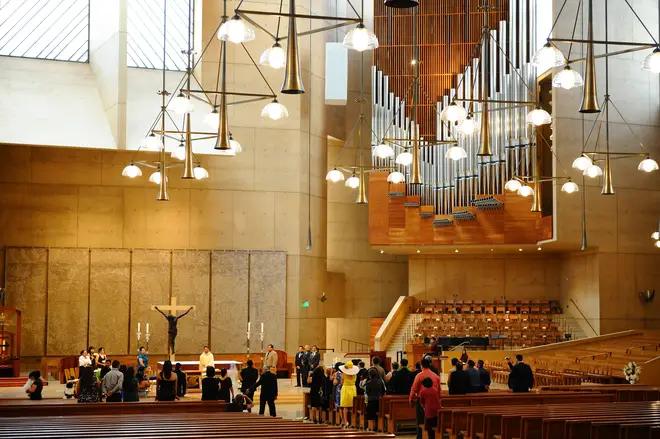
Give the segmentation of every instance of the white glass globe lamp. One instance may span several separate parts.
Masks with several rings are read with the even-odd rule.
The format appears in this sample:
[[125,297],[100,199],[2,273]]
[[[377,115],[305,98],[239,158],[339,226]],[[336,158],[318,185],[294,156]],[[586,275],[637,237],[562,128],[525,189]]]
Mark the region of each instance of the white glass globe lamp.
[[197,164],[197,165],[193,170],[193,174],[195,178],[195,179],[199,180],[208,179],[209,177],[208,171],[199,164]]
[[241,153],[242,151],[242,146],[239,142],[234,139],[231,133],[230,134],[229,141],[229,145],[232,151],[236,154]]
[[467,118],[458,126],[458,132],[464,135],[471,135],[476,132],[480,131],[480,128],[474,119],[472,114],[468,114]]
[[657,231],[652,233],[651,238],[655,240],[660,240],[660,231]]
[[215,130],[217,130],[219,126],[220,122],[220,116],[219,111],[215,108],[214,108],[211,113],[207,114],[204,119],[204,122],[210,127]]
[[549,124],[552,122],[552,118],[550,114],[539,106],[537,108],[528,113],[526,117],[526,124],[532,124],[535,126],[539,126]]
[[145,150],[152,151],[159,151],[162,147],[161,139],[152,132],[148,136],[144,138],[141,145]]
[[[149,180],[151,182],[155,184],[160,184],[161,182],[161,174],[160,169],[150,175]],[[166,182],[170,181],[168,180],[170,179],[166,178]]]
[[505,189],[506,189],[512,192],[516,192],[520,189],[522,185],[520,181],[516,179],[510,179],[505,185]]
[[456,161],[466,158],[467,158],[467,153],[464,148],[461,147],[457,145],[454,145],[448,149],[445,155],[445,158],[450,159]]
[[143,175],[141,169],[132,162],[124,168],[121,175],[129,178],[135,178]]
[[642,69],[649,71],[653,73],[660,74],[660,47],[657,47],[654,51],[645,58],[642,65]]
[[374,148],[373,153],[376,157],[383,159],[389,158],[394,156],[394,152],[393,148],[389,145],[384,143],[381,143]]
[[649,157],[646,157],[645,159],[640,162],[638,166],[638,170],[643,171],[648,173],[656,171],[659,169],[658,163],[654,160]]
[[518,191],[518,194],[524,197],[528,197],[534,194],[534,191],[530,186],[526,185],[522,185]]
[[584,81],[581,75],[576,71],[567,65],[562,71],[555,76],[552,82],[553,87],[558,88],[562,88],[568,90],[574,88],[580,87],[584,85]]
[[360,181],[358,177],[354,174],[351,177],[346,180],[345,185],[347,187],[354,189],[358,187],[360,183]]
[[405,180],[405,176],[401,172],[395,171],[389,174],[387,178],[387,181],[394,184],[403,183]]
[[183,114],[190,113],[194,111],[194,105],[190,99],[190,98],[185,96],[181,91],[178,96],[172,100],[169,105],[169,109],[173,111],[178,114]]
[[404,166],[408,166],[412,163],[413,157],[412,153],[408,152],[402,152],[396,157],[395,162],[397,164]]
[[590,166],[593,164],[592,160],[587,156],[585,155],[581,155],[581,156],[577,158],[573,161],[572,166],[575,169],[580,171],[584,171]]
[[340,181],[343,181],[345,178],[344,174],[336,168],[333,168],[332,170],[327,173],[326,178],[327,181],[331,181],[332,183],[336,183]]
[[376,35],[365,27],[363,23],[359,23],[357,27],[348,32],[344,38],[343,43],[344,47],[361,52],[375,49],[379,47],[379,43]]
[[277,99],[274,99],[269,103],[262,109],[261,116],[266,117],[273,120],[287,119],[289,115],[288,111],[284,105],[280,103]]
[[453,102],[443,109],[441,113],[441,121],[457,122],[463,122],[467,117],[467,113],[465,109],[461,106]]
[[571,194],[579,191],[579,188],[577,184],[571,181],[567,181],[569,182],[564,183],[561,188],[561,191],[566,193]]
[[592,164],[587,168],[585,170],[582,174],[590,178],[595,178],[601,176],[603,173],[602,169],[597,165],[596,164]]
[[270,67],[274,69],[280,69],[284,67],[286,60],[286,54],[279,42],[275,42],[273,46],[265,50],[262,54],[260,58],[260,65]]
[[255,31],[247,24],[238,15],[234,15],[230,20],[224,22],[219,29],[217,36],[221,41],[229,41],[233,43],[238,44],[254,40],[256,38]]
[[174,159],[180,160],[184,160],[185,158],[185,146],[183,142],[181,142],[178,147],[177,147],[172,151],[171,156]]
[[555,47],[548,42],[544,46],[535,53],[532,59],[531,63],[536,67],[546,69],[554,67],[558,67],[566,64],[566,60],[562,53]]

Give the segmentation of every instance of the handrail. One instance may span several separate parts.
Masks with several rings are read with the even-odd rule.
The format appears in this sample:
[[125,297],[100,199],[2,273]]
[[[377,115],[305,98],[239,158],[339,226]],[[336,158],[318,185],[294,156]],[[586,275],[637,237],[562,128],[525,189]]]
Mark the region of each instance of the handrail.
[[471,343],[470,341],[466,341],[461,343],[460,344],[455,346],[451,349],[448,351],[453,351],[458,350],[456,349],[465,345],[471,345]]
[[[369,352],[370,350],[369,344],[357,341],[346,339],[341,339],[340,344],[342,352],[343,351],[351,351],[351,342],[355,347],[358,352]],[[344,342],[347,342],[348,349],[344,350]]]
[[594,328],[584,314],[580,309],[576,302],[573,299],[569,299],[574,305],[582,317],[592,330],[597,337],[599,334]]
[[643,350],[647,347],[654,347],[657,352],[659,347],[660,347],[660,343],[653,343],[655,344],[639,345],[632,346],[626,349],[626,354],[631,354],[633,349],[641,348]]
[[374,339],[375,350],[378,351],[386,350],[391,340],[394,336],[405,319],[410,314],[415,303],[415,298],[410,296],[400,296],[383,323],[379,329]]
[[657,356],[653,358],[641,364],[647,364],[657,360],[660,360],[660,356]]
[[611,357],[612,356],[612,352],[599,352],[601,353],[589,354],[577,357],[575,361],[576,363],[580,363],[580,360],[584,358],[592,358],[592,360],[594,360],[599,356],[603,356],[603,355],[607,358]]

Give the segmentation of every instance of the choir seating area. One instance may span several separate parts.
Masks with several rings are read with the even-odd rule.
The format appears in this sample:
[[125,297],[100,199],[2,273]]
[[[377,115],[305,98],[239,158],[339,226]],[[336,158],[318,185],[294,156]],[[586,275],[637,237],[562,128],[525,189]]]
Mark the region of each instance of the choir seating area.
[[500,349],[519,348],[539,346],[562,341],[565,335],[560,331],[559,317],[561,310],[558,301],[421,301],[418,311],[422,320],[416,325],[414,342],[421,342],[431,337],[489,337],[489,348]]
[[[660,331],[644,330],[623,332],[618,336],[596,337],[578,342],[570,343],[549,351],[525,353],[525,359],[535,371],[536,385],[540,387],[562,385],[609,384],[626,383],[623,373],[623,367],[632,361],[642,368],[642,375],[650,373],[650,367],[655,368],[660,354]],[[486,363],[494,381],[503,384],[507,383],[509,368],[505,361],[491,361]]]

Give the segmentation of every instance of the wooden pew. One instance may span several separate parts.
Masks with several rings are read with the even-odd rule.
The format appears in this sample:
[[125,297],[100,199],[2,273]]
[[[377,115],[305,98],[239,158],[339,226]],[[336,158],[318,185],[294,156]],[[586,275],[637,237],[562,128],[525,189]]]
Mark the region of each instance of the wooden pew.
[[343,430],[335,427],[311,424],[277,418],[266,417],[243,413],[179,413],[175,414],[140,414],[124,416],[111,415],[54,417],[0,418],[0,439],[28,439],[79,438],[83,436],[90,439],[111,437],[116,438],[144,439],[153,438],[184,438],[189,439],[246,437],[264,439],[269,438],[312,437],[321,439],[332,438],[375,439],[393,436],[350,430]]

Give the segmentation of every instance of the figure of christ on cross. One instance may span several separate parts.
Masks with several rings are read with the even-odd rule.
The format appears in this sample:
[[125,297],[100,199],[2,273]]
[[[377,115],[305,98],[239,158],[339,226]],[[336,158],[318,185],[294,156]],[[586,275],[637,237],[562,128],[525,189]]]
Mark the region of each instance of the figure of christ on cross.
[[[181,305],[177,306],[177,301],[175,297],[172,297],[169,305],[160,305],[152,306],[152,310],[157,310],[168,320],[168,339],[169,357],[170,361],[175,361],[175,340],[178,332],[177,327],[178,319],[188,314],[191,310],[195,309],[195,306]],[[186,310],[182,315],[174,315],[177,311],[181,311]],[[170,313],[166,315],[161,308]]]

